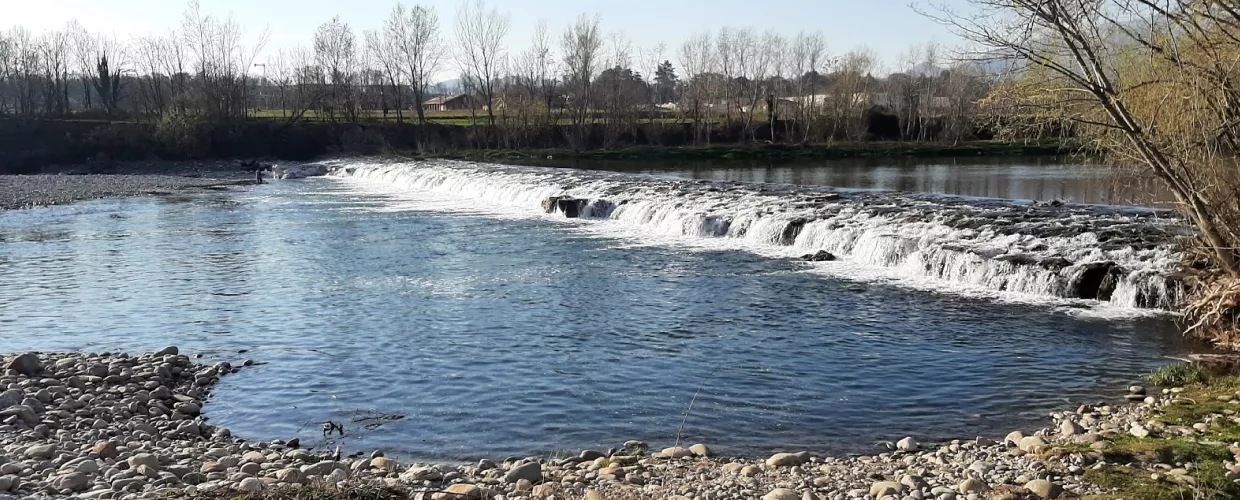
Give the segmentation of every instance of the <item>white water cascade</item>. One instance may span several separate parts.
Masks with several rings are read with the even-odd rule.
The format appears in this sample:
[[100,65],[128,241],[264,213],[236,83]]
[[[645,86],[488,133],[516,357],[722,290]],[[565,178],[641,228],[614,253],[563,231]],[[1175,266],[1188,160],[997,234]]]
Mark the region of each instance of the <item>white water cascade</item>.
[[664,179],[640,175],[575,170],[487,165],[458,162],[365,163],[352,160],[326,163],[333,176],[361,179],[416,191],[428,191],[481,202],[584,219],[607,219],[651,233],[689,238],[731,238],[787,255],[813,254],[822,250],[850,264],[883,268],[905,276],[1036,296],[1100,301],[1122,308],[1173,309],[1182,298],[1183,288],[1172,272],[1180,259],[1173,241],[1181,226],[1168,214],[1144,209],[1080,205],[1046,206],[1014,201],[778,185]]

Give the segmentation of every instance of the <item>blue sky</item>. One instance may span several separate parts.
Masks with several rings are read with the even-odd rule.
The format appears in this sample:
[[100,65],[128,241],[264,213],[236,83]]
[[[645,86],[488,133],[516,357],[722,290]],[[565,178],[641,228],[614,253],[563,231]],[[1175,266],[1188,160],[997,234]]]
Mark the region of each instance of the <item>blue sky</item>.
[[[890,70],[901,53],[911,45],[931,41],[950,46],[959,43],[945,29],[911,9],[910,2],[923,4],[926,0],[490,0],[490,5],[512,16],[509,51],[515,54],[526,46],[539,20],[545,20],[555,36],[583,13],[601,15],[604,33],[622,32],[636,47],[649,48],[661,41],[667,44],[666,58],[675,61],[676,50],[684,39],[697,33],[725,26],[771,29],[790,35],[802,30],[822,30],[832,53],[839,54],[863,45],[875,50]],[[234,16],[253,34],[269,28],[271,40],[265,53],[273,53],[278,48],[308,43],[316,26],[337,14],[360,35],[362,30],[377,28],[396,0],[200,0],[205,13]],[[59,28],[74,17],[90,30],[124,35],[161,33],[179,25],[186,3],[176,0],[0,0],[5,5],[0,29],[19,23],[35,31]],[[416,3],[435,7],[450,41],[452,22],[461,0],[422,0]],[[964,0],[947,0],[947,4],[962,5]]]

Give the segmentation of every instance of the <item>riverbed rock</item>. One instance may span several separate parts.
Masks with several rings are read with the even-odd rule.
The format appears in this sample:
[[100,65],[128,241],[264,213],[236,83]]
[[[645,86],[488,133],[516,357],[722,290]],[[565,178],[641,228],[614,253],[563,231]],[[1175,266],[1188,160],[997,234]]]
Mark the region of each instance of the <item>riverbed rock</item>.
[[22,375],[29,377],[34,377],[43,372],[43,365],[37,356],[32,353],[23,353],[12,358],[4,365],[4,371],[13,370]]
[[516,465],[504,475],[504,481],[508,483],[514,483],[521,479],[525,479],[533,483],[538,483],[542,481],[542,469],[541,464],[534,462]]
[[153,469],[158,469],[159,465],[159,459],[154,455],[147,453],[139,453],[130,457],[127,461],[130,466],[135,468],[144,465]]
[[1084,433],[1085,429],[1075,422],[1069,419],[1064,419],[1060,426],[1060,435],[1066,437],[1078,435]]
[[168,346],[156,352],[155,351],[154,355],[159,357],[168,356],[174,356],[179,354],[179,348],[175,346]]
[[798,453],[778,453],[767,459],[765,463],[769,466],[776,467],[784,467],[801,465],[807,462],[809,458],[808,454],[804,452]]
[[114,459],[118,457],[119,453],[116,444],[110,441],[105,440],[99,441],[92,447],[92,451],[101,459]]
[[695,444],[689,447],[689,451],[694,455],[700,457],[711,457],[713,454],[709,448],[706,445],[698,443],[700,444]]
[[1051,499],[1058,498],[1062,492],[1062,487],[1045,479],[1036,479],[1025,484],[1025,488],[1042,499]]
[[873,498],[878,499],[888,496],[897,496],[904,492],[904,486],[897,482],[891,481],[880,481],[872,484],[869,491],[869,495]]
[[778,488],[771,491],[762,497],[762,500],[802,500],[802,496],[800,494],[793,490],[785,488]]
[[241,480],[238,484],[236,489],[243,492],[250,492],[254,493],[263,491],[265,488],[265,484],[257,478],[249,477]]
[[833,254],[824,250],[820,250],[812,254],[806,254],[801,257],[802,260],[810,262],[825,262],[837,260],[837,257]]
[[50,459],[55,456],[57,450],[55,446],[50,444],[43,445],[38,445],[32,446],[26,449],[25,454],[26,457],[32,459],[41,459],[43,460]]
[[16,405],[8,408],[4,410],[0,411],[0,419],[11,417],[15,417],[20,421],[28,426],[33,427],[39,424],[40,420],[34,409],[26,405]]
[[960,493],[967,494],[973,493],[976,494],[981,494],[989,489],[985,482],[974,478],[970,478],[960,482],[957,488]]
[[482,500],[488,496],[483,489],[473,484],[459,484],[449,485],[442,493],[436,493],[432,498],[436,500]]
[[692,457],[694,454],[688,449],[681,447],[670,447],[662,450],[662,454],[667,457],[676,459]]
[[1036,453],[1043,449],[1045,449],[1047,445],[1043,439],[1037,436],[1026,436],[1021,439],[1018,444],[1017,447],[1021,450],[1028,453]]
[[901,451],[911,452],[919,450],[919,443],[911,437],[906,437],[896,442],[896,448]]
[[84,473],[74,472],[53,478],[51,482],[52,487],[58,490],[79,491],[84,489],[89,484],[89,480]]
[[1020,431],[1013,431],[1007,435],[1004,439],[1004,444],[1012,446],[1019,446],[1020,441],[1026,436]]

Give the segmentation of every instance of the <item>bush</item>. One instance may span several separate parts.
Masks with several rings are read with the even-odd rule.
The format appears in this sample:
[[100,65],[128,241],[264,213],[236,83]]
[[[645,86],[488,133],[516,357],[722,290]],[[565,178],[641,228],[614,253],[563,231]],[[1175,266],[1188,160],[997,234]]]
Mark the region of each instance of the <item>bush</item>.
[[208,157],[211,152],[209,123],[197,116],[182,114],[171,114],[165,116],[156,124],[155,137],[160,149],[166,157],[186,159],[202,159]]

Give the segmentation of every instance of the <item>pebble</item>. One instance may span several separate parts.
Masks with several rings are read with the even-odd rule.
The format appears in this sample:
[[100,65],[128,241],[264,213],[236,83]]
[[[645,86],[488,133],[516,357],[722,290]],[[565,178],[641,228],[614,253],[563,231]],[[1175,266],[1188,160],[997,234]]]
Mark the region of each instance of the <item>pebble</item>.
[[771,491],[762,497],[762,500],[802,500],[802,495],[793,490],[785,488],[779,488]]
[[1025,488],[1042,499],[1051,499],[1056,498],[1062,493],[1062,487],[1044,479],[1036,479],[1025,484]]

